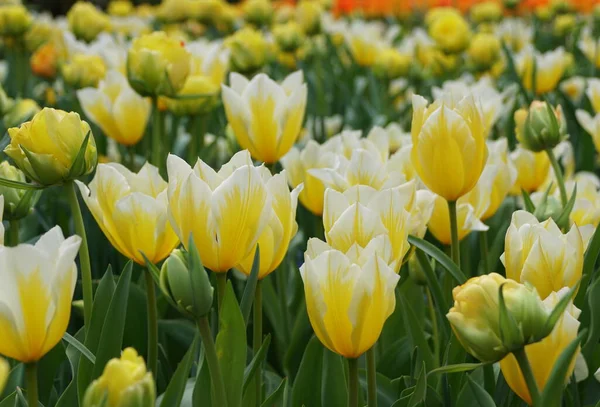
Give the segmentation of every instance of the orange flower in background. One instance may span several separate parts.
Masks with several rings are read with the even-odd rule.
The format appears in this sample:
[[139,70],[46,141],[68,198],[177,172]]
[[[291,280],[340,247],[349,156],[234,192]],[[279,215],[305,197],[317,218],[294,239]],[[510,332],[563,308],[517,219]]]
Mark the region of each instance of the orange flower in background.
[[59,53],[56,47],[51,41],[39,47],[30,58],[30,65],[33,73],[37,76],[48,79],[56,77]]

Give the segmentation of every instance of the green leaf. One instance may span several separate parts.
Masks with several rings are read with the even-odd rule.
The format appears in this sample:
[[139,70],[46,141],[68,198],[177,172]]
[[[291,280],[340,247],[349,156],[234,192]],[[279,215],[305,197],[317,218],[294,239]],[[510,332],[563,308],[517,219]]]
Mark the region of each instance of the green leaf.
[[581,309],[585,301],[586,292],[588,287],[588,282],[593,274],[595,265],[599,254],[600,254],[600,227],[597,227],[592,237],[585,253],[582,275],[581,289],[578,294],[574,302],[577,307]]
[[261,407],[271,407],[275,405],[283,395],[287,382],[287,378],[284,378],[279,385],[275,391],[268,396],[262,404]]
[[228,281],[226,291],[221,308],[219,323],[219,332],[216,339],[216,345],[217,353],[224,381],[227,386],[227,395],[228,407],[236,407],[241,405],[244,376],[244,372],[246,361],[246,348],[247,344],[246,335],[246,328],[243,317],[235,296],[232,286],[231,281]]
[[507,308],[504,298],[503,291],[503,286],[507,283],[502,283],[498,289],[499,303],[499,321],[500,337],[502,344],[510,350],[513,350],[515,346],[521,347],[525,344],[525,339],[520,328],[512,314]]
[[563,210],[557,219],[556,222],[558,226],[564,228],[562,229],[567,229],[569,224],[570,215],[574,206],[576,200],[577,190],[577,185],[574,185],[573,191],[569,200],[563,209]]
[[250,363],[245,369],[244,373],[243,388],[243,393],[245,393],[247,388],[250,384],[255,375],[259,370],[267,355],[271,340],[271,336],[269,333],[264,339],[262,344],[257,353],[253,358]]
[[72,164],[67,176],[67,179],[72,179],[77,177],[81,175],[85,172],[85,165],[86,167],[85,159],[85,155],[88,143],[91,136],[91,129],[86,135]]
[[202,363],[198,366],[198,370],[194,386],[192,397],[192,406],[212,407],[212,385],[210,373],[207,362],[204,355],[204,351],[203,348],[199,359]]
[[323,347],[317,338],[313,337],[309,342],[303,355],[297,375],[293,385],[292,396],[292,406],[300,406],[321,407],[321,391],[323,355]]
[[175,372],[164,393],[159,407],[166,407],[179,406],[183,397],[188,381],[190,370],[194,361],[198,344],[198,335],[193,340],[192,344],[177,367]]
[[588,336],[582,352],[586,357],[591,371],[596,371],[598,366],[593,357],[593,353],[600,339],[600,278],[595,280],[593,284],[589,288],[587,297],[588,301],[588,306],[582,310],[582,318],[585,313],[591,313],[589,320],[589,334]]
[[446,332],[449,324],[448,319],[444,317],[450,308],[446,302],[438,279],[430,263],[425,254],[422,250],[416,250],[415,254],[427,279],[428,285],[432,295],[439,314],[442,318],[442,326]]
[[3,186],[16,189],[23,190],[40,190],[45,188],[44,186],[37,184],[21,182],[7,179],[3,178],[0,177],[0,186]]
[[305,304],[304,299],[298,304],[298,311],[292,330],[291,340],[285,356],[284,365],[287,373],[294,382],[295,383],[295,378],[301,365],[305,351],[313,334]]
[[[78,384],[78,370],[81,354],[75,347],[69,344],[65,352],[67,356],[70,365],[72,378],[71,382],[67,386],[56,403],[55,407],[73,407],[78,406],[79,401],[77,388]],[[85,333],[85,328],[82,328],[73,336],[80,341],[84,339]]]
[[62,339],[70,345],[71,345],[76,349],[83,355],[93,364],[95,364],[95,357],[91,351],[83,344],[76,339],[76,338],[72,336],[66,331]]
[[468,280],[464,274],[460,269],[448,256],[435,246],[428,242],[415,236],[409,235],[408,240],[411,245],[415,246],[433,258],[443,266],[454,278],[459,284],[463,284]]
[[546,322],[545,327],[545,332],[543,336],[535,339],[540,340],[549,335],[558,321],[562,316],[564,312],[567,307],[571,302],[576,293],[579,288],[580,283],[579,281],[576,285],[569,289],[568,293],[560,298],[560,299],[551,312]]
[[414,391],[411,396],[408,402],[408,407],[415,407],[422,404],[426,402],[427,387],[427,375],[426,370],[425,363],[423,363]]
[[[523,189],[521,189],[521,194],[523,198],[525,210],[533,214],[536,212],[536,208],[528,193]],[[541,202],[545,202],[544,200]]]
[[16,387],[23,385],[24,381],[25,364],[19,363],[14,366],[10,371],[5,384],[3,393],[1,395],[0,400],[1,400],[7,397],[13,392]]
[[54,382],[62,370],[61,367],[62,363],[67,359],[65,352],[65,347],[62,342],[58,342],[38,363],[37,373],[38,381],[38,395],[40,403],[44,405],[48,405],[52,391],[54,388]]
[[245,323],[247,326],[249,319],[252,306],[255,292],[258,279],[258,275],[260,267],[260,247],[257,245],[252,267],[251,272],[247,280],[243,295],[240,304],[240,306]]
[[143,258],[144,258],[147,270],[149,271],[156,285],[160,287],[160,269],[148,259],[146,255],[141,251],[139,251]]
[[485,390],[481,385],[474,381],[470,375],[467,375],[467,384],[470,390],[474,400],[478,406],[483,407],[495,407],[496,405],[492,398]]
[[463,372],[470,371],[476,369],[485,365],[484,363],[459,363],[461,364],[456,364],[443,366],[430,371],[427,375],[438,374],[443,374]]
[[346,406],[348,403],[348,388],[345,376],[345,370],[344,361],[341,356],[326,349],[323,349],[322,381],[321,400],[323,406]]
[[433,355],[422,326],[419,322],[412,308],[412,305],[406,301],[403,297],[399,297],[400,299],[403,319],[412,342],[413,348],[415,347],[419,350],[428,371],[433,369],[435,365]]

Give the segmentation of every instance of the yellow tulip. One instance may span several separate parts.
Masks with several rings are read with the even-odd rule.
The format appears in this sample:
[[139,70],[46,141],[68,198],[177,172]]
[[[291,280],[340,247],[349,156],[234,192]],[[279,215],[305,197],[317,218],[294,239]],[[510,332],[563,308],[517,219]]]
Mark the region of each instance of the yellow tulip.
[[[258,279],[262,279],[277,269],[285,257],[290,243],[292,239],[296,234],[298,226],[295,220],[298,198],[303,188],[302,183],[290,192],[287,183],[286,174],[284,170],[283,172],[275,175],[267,181],[266,186],[272,197],[272,205],[271,214],[267,225],[260,236],[258,242],[258,246],[260,250],[260,267],[258,275]],[[253,250],[237,267],[244,273],[249,275],[252,269],[253,260],[255,255],[255,250]]]
[[501,57],[501,44],[498,38],[494,34],[484,33],[478,33],[473,38],[468,49],[468,54],[470,59],[479,70],[484,70],[489,68]]
[[244,17],[247,22],[254,25],[258,27],[269,25],[273,17],[274,10],[270,0],[246,0],[243,4]]
[[220,88],[207,77],[203,76],[189,75],[183,87],[175,98],[166,98],[165,102],[168,110],[178,116],[192,116],[210,113],[217,105]]
[[[524,48],[521,52],[515,55],[515,61],[517,69],[525,87],[529,90],[535,89],[536,94],[542,94],[555,90],[559,82],[568,66],[569,60],[566,53],[561,46],[556,49],[542,54],[530,46]],[[533,78],[534,68],[535,66],[535,78]]]
[[44,21],[37,21],[32,24],[30,28],[25,35],[25,45],[28,51],[32,53],[36,51],[39,47],[48,42],[51,41],[58,36],[62,34],[58,28],[54,25],[48,22]]
[[35,245],[23,244],[13,247],[3,247],[0,251],[0,263],[4,272],[0,289],[3,290],[0,302],[5,312],[0,315],[0,329],[2,336],[0,343],[0,354],[24,363],[37,362],[62,339],[68,325],[71,311],[71,303],[77,278],[77,270],[74,260],[77,254],[81,240],[79,236],[72,236],[65,240],[60,228],[56,226],[42,236]]
[[95,55],[76,54],[66,63],[61,66],[61,73],[66,84],[77,89],[88,87],[94,87],[98,86],[99,82],[105,77],[107,69],[103,59],[99,56]]
[[587,81],[586,95],[588,98],[592,106],[595,113],[600,113],[600,79],[594,78],[588,78]]
[[579,76],[574,76],[570,78],[564,80],[559,84],[560,89],[573,103],[578,104],[582,97],[586,88],[586,78]]
[[515,18],[505,18],[497,25],[496,32],[500,39],[504,42],[515,52],[521,51],[524,47],[532,42],[533,36],[533,26],[523,19]]
[[[448,206],[447,201],[442,197],[437,195],[435,199],[433,210],[428,226],[428,229],[438,241],[446,245],[450,245],[452,241]],[[473,207],[470,203],[459,200],[457,204],[457,213],[458,239],[461,240],[473,231],[486,231],[488,228],[477,216]]]
[[520,195],[522,189],[529,193],[536,191],[541,187],[548,177],[550,170],[550,162],[545,152],[535,153],[525,149],[518,145],[515,150],[509,154],[510,161],[513,163],[517,170],[517,179],[513,189],[511,191],[511,195]]
[[109,407],[147,407],[154,406],[156,397],[155,383],[151,372],[147,371],[143,358],[137,354],[136,350],[132,348],[127,348],[121,352],[121,358],[115,358],[108,361],[101,376],[90,384],[85,393],[83,400],[83,407],[97,407],[103,405]]
[[581,50],[587,58],[593,65],[594,63],[596,67],[600,67],[600,53],[596,53],[596,48],[600,46],[600,39],[587,38],[583,37],[579,42],[578,45]]
[[190,70],[190,55],[181,42],[168,36],[163,32],[154,32],[135,39],[128,52],[127,59],[127,73],[130,84],[135,90],[143,96],[174,96],[184,85]]
[[322,24],[321,19],[324,12],[323,7],[318,1],[301,0],[297,5],[296,10],[296,20],[300,25],[305,34],[311,36],[317,34],[321,31]]
[[240,75],[232,73],[230,79],[231,87],[222,85],[223,101],[228,120],[241,147],[249,150],[253,158],[269,164],[276,162],[289,151],[299,136],[306,108],[307,89],[301,70],[290,75],[279,85],[264,74],[257,75],[250,81]]
[[582,273],[584,252],[594,230],[593,226],[589,225],[582,227],[572,226],[568,233],[564,235],[551,218],[541,223],[536,218],[533,214],[523,211],[514,212],[505,239],[505,251],[501,257],[506,270],[507,277],[524,283],[528,283],[536,288],[543,300],[552,292],[557,291],[563,287],[573,287],[581,279]]
[[578,109],[576,112],[576,117],[579,123],[583,128],[592,138],[596,151],[600,152],[600,113],[598,113],[594,116],[582,109]]
[[195,1],[189,0],[165,0],[161,2],[156,11],[156,15],[159,20],[165,23],[175,23],[182,22],[192,17],[196,11]]
[[470,16],[473,21],[477,23],[493,22],[501,20],[503,13],[502,6],[496,2],[492,1],[488,1],[477,4],[474,4],[470,11]]
[[273,35],[277,44],[282,51],[287,52],[294,52],[306,41],[306,37],[299,24],[294,21],[288,21],[288,22],[274,26],[273,31]]
[[374,65],[374,72],[381,77],[389,79],[394,79],[408,74],[413,59],[407,54],[402,53],[394,48],[382,48],[376,57]]
[[560,37],[564,37],[573,31],[573,30],[577,24],[577,17],[572,14],[563,14],[558,16],[554,19],[553,28],[553,32],[555,36]]
[[191,56],[191,65],[190,76],[203,76],[209,78],[214,85],[219,86],[225,81],[229,63],[229,50],[222,45],[222,43],[216,42],[210,42],[199,40],[186,44],[186,48]]
[[[29,178],[43,185],[47,186],[74,179],[92,172],[96,166],[97,160],[97,154],[95,142],[88,123],[81,120],[79,114],[72,112],[68,113],[64,111],[50,108],[44,108],[29,121],[17,128],[12,128],[8,130],[11,141],[4,151]],[[85,138],[89,133],[89,138],[82,162],[75,162]],[[78,164],[77,169],[72,165]]]
[[186,247],[192,234],[203,264],[214,272],[225,272],[237,265],[247,257],[255,247],[272,214],[272,197],[267,184],[271,176],[269,172],[264,166],[254,167],[249,152],[246,150],[236,153],[217,173],[200,159],[193,169],[178,156],[169,155],[167,162],[169,181],[168,195],[169,201],[169,216],[176,233]]
[[8,362],[4,359],[0,357],[0,392],[3,391],[7,381],[10,371],[10,366]]
[[91,42],[102,32],[110,29],[110,20],[107,15],[98,9],[91,3],[83,1],[79,1],[73,5],[67,14],[67,19],[70,29],[76,37],[87,42]]
[[[581,311],[571,303],[558,321],[550,335],[538,342],[526,346],[525,351],[531,367],[538,389],[543,390],[558,359],[565,348],[577,337],[577,333],[580,324],[578,320]],[[500,361],[500,367],[503,375],[511,389],[521,398],[531,406],[532,400],[528,388],[518,364],[514,356],[510,354]],[[568,294],[568,288],[563,288],[557,292],[553,292],[542,302],[549,312],[555,307],[561,297]],[[568,381],[575,367],[576,356],[574,356],[565,375]],[[579,348],[576,353],[579,354]]]
[[134,8],[132,3],[127,0],[112,0],[108,5],[107,10],[108,14],[112,16],[116,16],[123,17],[130,15],[132,13]]
[[429,34],[437,44],[440,49],[447,53],[460,53],[468,47],[471,33],[468,23],[459,13],[451,12],[443,13],[433,20],[429,26]]
[[130,171],[120,164],[99,164],[94,178],[88,186],[76,180],[86,205],[111,243],[120,253],[142,265],[146,264],[142,252],[154,265],[166,258],[179,243],[179,239],[169,223],[167,211],[167,184],[160,176],[157,168],[147,162],[137,174]]
[[446,315],[456,336],[465,349],[472,355],[483,362],[495,362],[503,358],[509,353],[508,344],[503,343],[500,328],[499,290],[502,285],[506,308],[522,331],[523,345],[529,343],[534,338],[544,333],[546,323],[551,311],[547,310],[535,289],[503,277],[496,273],[470,278],[465,284],[455,287],[452,293],[454,301],[453,306]]
[[379,51],[384,45],[383,35],[379,25],[372,23],[365,23],[356,19],[344,33],[346,43],[355,62],[359,65],[365,67],[371,67],[375,62]]
[[19,4],[6,4],[0,6],[0,36],[13,37],[19,37],[26,33],[29,29],[33,20],[26,7]]
[[2,120],[6,128],[15,127],[21,125],[23,122],[31,120],[34,115],[38,113],[41,109],[37,102],[31,99],[17,99],[11,107],[5,114]]
[[86,115],[101,128],[105,135],[124,145],[129,146],[137,144],[144,135],[151,111],[150,101],[138,95],[129,85],[126,78],[120,73],[116,71],[109,71],[104,80],[100,81],[98,88],[87,88],[77,91],[77,96]]
[[574,205],[570,215],[571,222],[580,227],[587,225],[592,225],[596,228],[600,222],[600,181],[596,175],[592,173],[578,173],[573,181],[567,181],[565,186],[568,191],[572,191],[576,183],[577,187],[577,193]]
[[412,137],[413,143],[412,160],[419,177],[427,187],[448,201],[455,201],[468,192],[475,186],[483,170],[487,157],[487,149],[485,139],[487,132],[481,112],[472,97],[466,97],[462,99],[454,106],[438,102],[428,106],[427,102],[422,96],[414,95],[413,100]]
[[249,27],[244,27],[236,32],[225,41],[226,46],[231,50],[231,58],[230,62],[233,71],[244,73],[254,73],[264,66],[267,61],[267,57],[268,45],[262,33]]
[[330,350],[348,358],[357,358],[373,346],[378,339],[384,324],[395,308],[395,286],[400,278],[378,254],[382,248],[376,248],[362,256],[355,254],[349,256],[337,250],[331,249],[327,244],[316,239],[309,240],[304,265],[299,269],[304,283],[307,309],[310,321],[317,337]]
[[[0,186],[0,196],[2,196],[3,218],[6,220],[18,220],[30,214],[39,196],[32,196],[27,190],[13,188],[5,186]],[[20,170],[12,165],[7,161],[0,162],[0,176],[1,178],[24,183],[26,180],[25,174]],[[2,243],[4,236],[4,227],[0,231]]]

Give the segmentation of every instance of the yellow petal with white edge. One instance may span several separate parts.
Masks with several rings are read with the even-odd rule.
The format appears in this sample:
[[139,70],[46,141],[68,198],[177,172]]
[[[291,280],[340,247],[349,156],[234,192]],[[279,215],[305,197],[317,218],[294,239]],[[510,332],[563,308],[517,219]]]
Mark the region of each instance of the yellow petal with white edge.
[[248,149],[252,151],[257,150],[251,138],[250,139],[249,129],[251,117],[251,113],[247,106],[244,103],[240,95],[230,88],[222,84],[221,89],[223,103],[229,124],[230,124],[238,142],[243,149]]
[[307,88],[306,84],[303,84],[290,95],[286,102],[285,113],[282,117],[283,121],[282,132],[280,139],[278,141],[277,150],[276,154],[278,159],[287,153],[295,143],[301,131],[306,108],[307,96]]
[[146,99],[141,97],[130,88],[123,88],[121,92],[115,101],[112,110],[115,123],[119,131],[121,138],[118,142],[127,146],[135,145],[141,140],[144,135],[150,114],[151,110],[150,102]]
[[387,233],[386,229],[377,213],[360,204],[356,203],[346,209],[330,230],[328,236],[328,243],[336,249],[345,252],[356,242],[362,247],[366,247],[370,240],[376,236],[382,234]]

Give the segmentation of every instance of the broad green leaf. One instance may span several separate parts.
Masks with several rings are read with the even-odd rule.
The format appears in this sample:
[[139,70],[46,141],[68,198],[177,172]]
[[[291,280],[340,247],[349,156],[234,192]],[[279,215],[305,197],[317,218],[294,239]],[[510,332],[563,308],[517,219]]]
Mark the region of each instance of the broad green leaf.
[[178,365],[176,370],[163,395],[160,403],[160,407],[166,407],[179,406],[183,397],[188,381],[190,370],[194,361],[199,340],[197,336],[181,361]]
[[415,246],[433,258],[443,266],[454,278],[459,284],[464,284],[467,280],[467,278],[457,265],[444,253],[434,245],[424,240],[409,234],[408,240],[411,245]]
[[584,303],[589,281],[594,271],[595,264],[600,253],[600,227],[597,227],[589,243],[585,253],[581,284],[581,288],[574,302],[578,308],[582,309]]
[[212,407],[212,385],[210,373],[204,354],[203,349],[199,359],[203,362],[198,366],[198,370],[193,391],[192,400],[192,406],[197,407]]
[[483,387],[472,379],[470,375],[467,375],[467,382],[473,396],[477,403],[481,407],[494,407],[496,406],[491,395],[488,394]]
[[[66,349],[66,353],[70,366],[72,377],[72,379],[63,392],[57,402],[55,407],[77,407],[79,404],[78,393],[77,389],[78,383],[77,377],[81,354],[75,347],[69,344]],[[82,328],[73,336],[81,342],[85,335],[85,328]]]
[[262,404],[261,407],[271,407],[275,405],[282,398],[287,382],[287,378],[284,378],[279,385],[275,391],[268,396]]
[[415,407],[422,404],[426,402],[427,388],[427,374],[426,370],[425,363],[423,363],[414,391],[410,398],[408,402],[408,407]]
[[38,377],[38,395],[40,403],[48,406],[51,393],[54,386],[54,380],[60,372],[62,363],[67,359],[65,352],[65,347],[62,342],[60,342],[51,349],[38,363],[37,375]]
[[[377,372],[376,376],[377,388],[377,395],[378,405],[385,406],[390,405],[397,399],[398,393],[398,386],[394,383],[387,377],[378,372]],[[364,389],[365,396],[367,391],[368,385],[367,380],[366,369],[359,369],[359,382],[362,389]]]
[[344,361],[342,357],[324,348],[323,353],[322,379],[321,401],[323,406],[346,406],[348,403],[348,388],[346,380]]
[[[587,298],[588,300],[588,307],[582,310],[582,316],[583,318],[583,313],[590,312],[589,325],[589,334],[585,344],[583,347],[583,353],[586,357],[587,362],[592,364],[594,360],[592,357],[593,353],[597,346],[600,339],[600,277],[589,287]],[[597,368],[596,364],[589,366],[593,373]]]
[[250,363],[245,369],[244,373],[243,390],[244,393],[252,381],[256,374],[260,369],[267,355],[271,340],[271,336],[270,334],[265,337],[259,349],[257,354],[253,358]]
[[428,375],[437,374],[444,374],[470,371],[480,367],[484,366],[484,363],[462,363],[460,364],[448,365],[440,367],[428,372]]
[[436,307],[439,314],[442,318],[442,327],[445,332],[448,328],[449,323],[445,316],[449,309],[449,307],[446,302],[438,279],[425,253],[421,250],[416,250],[415,254],[427,279],[428,285]]
[[321,407],[321,391],[323,367],[323,347],[317,338],[313,337],[309,342],[304,353],[295,379],[293,384],[292,397],[292,406],[302,406]]
[[250,313],[252,306],[257,283],[258,279],[258,275],[260,267],[260,248],[257,244],[257,248],[256,250],[250,275],[247,280],[246,284],[240,304],[241,311],[244,318],[245,324],[248,324]]
[[11,180],[3,178],[0,177],[0,186],[3,186],[16,189],[25,190],[40,190],[45,188],[46,187],[36,184],[34,184],[16,181]]
[[411,339],[413,347],[418,348],[428,371],[433,369],[435,367],[435,363],[433,355],[422,326],[419,322],[410,304],[401,297],[399,297],[401,302],[399,305],[403,312],[403,318]]
[[13,367],[10,371],[4,387],[4,390],[0,396],[0,400],[1,400],[7,397],[12,393],[13,393],[15,388],[24,384],[24,380],[25,364],[19,363]]
[[[285,356],[284,365],[287,373],[291,380],[295,383],[295,378],[302,362],[303,356],[313,333],[304,301],[302,301],[299,305],[298,313],[293,326],[291,340]],[[268,309],[269,307],[264,307]]]
[[63,337],[63,340],[76,349],[87,359],[93,364],[95,364],[95,357],[89,349],[82,343],[72,336],[66,331]]

